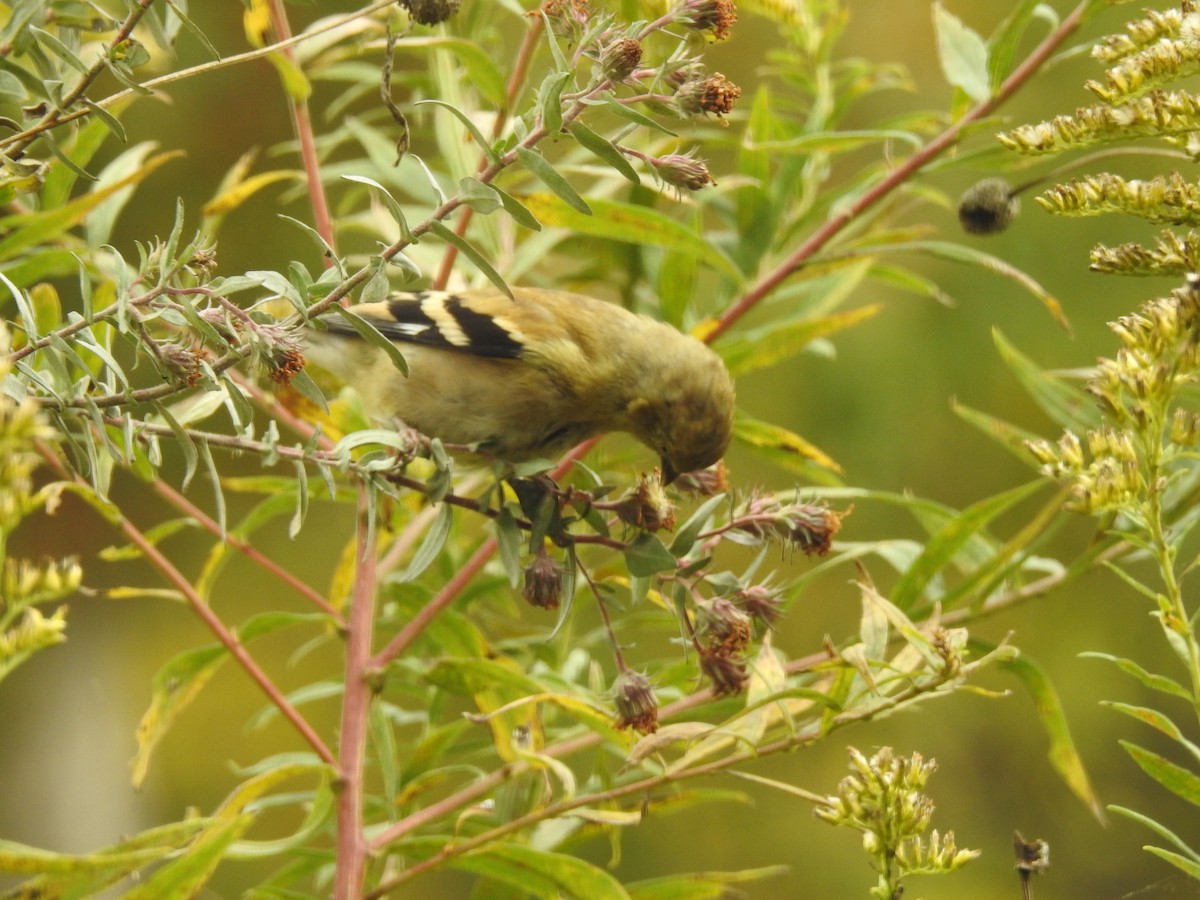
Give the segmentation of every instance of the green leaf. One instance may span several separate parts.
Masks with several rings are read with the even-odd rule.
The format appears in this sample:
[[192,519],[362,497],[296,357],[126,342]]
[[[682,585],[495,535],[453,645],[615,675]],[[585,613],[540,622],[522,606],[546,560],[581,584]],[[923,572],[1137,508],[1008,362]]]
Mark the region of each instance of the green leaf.
[[1011,71],[1020,43],[1043,0],[1020,0],[1000,24],[988,42],[988,59],[989,83],[992,90],[998,89]]
[[453,522],[453,507],[444,503],[440,508],[424,538],[406,569],[395,578],[398,582],[403,583],[415,580],[437,558],[450,533]]
[[568,131],[580,145],[609,165],[633,184],[641,185],[641,178],[622,152],[612,143],[577,120],[568,126]]
[[1200,881],[1200,862],[1185,857],[1168,850],[1152,846],[1148,846],[1143,849],[1175,866],[1187,874],[1194,880]]
[[567,83],[572,77],[572,72],[568,70],[552,72],[543,80],[538,92],[538,106],[542,121],[543,128],[551,135],[556,135],[561,131],[563,123],[561,95]]
[[628,900],[629,896],[618,880],[603,870],[573,855],[554,853],[523,845],[496,843],[453,860],[449,865],[517,887],[523,894],[548,897],[566,896],[596,900]]
[[378,195],[382,198],[387,208],[400,229],[401,237],[407,241],[411,241],[412,237],[403,210],[399,203],[383,185],[369,177],[351,174],[342,175],[344,180],[363,184],[375,190]]
[[456,107],[443,101],[434,99],[418,101],[417,105],[430,104],[442,107],[448,110],[465,126],[479,148],[487,157],[491,164],[500,165],[501,161],[490,141],[487,140],[474,123],[470,116]]
[[786,428],[751,417],[739,411],[734,420],[734,434],[738,440],[755,449],[776,463],[789,470],[812,476],[821,483],[830,483],[831,476],[841,472],[841,468],[836,461],[810,442]]
[[131,762],[133,787],[140,788],[145,778],[153,750],[185,709],[197,696],[227,657],[227,650],[221,645],[210,645],[177,654],[158,670],[151,682],[152,694],[150,706],[144,714],[136,731],[138,750]]
[[993,329],[993,337],[1003,360],[1038,406],[1060,426],[1082,434],[1100,424],[1100,415],[1093,400],[1086,392],[1062,379],[1046,373],[1031,360],[1019,352],[1003,335],[998,329]]
[[[1034,703],[1038,717],[1050,741],[1049,757],[1051,764],[1074,794],[1085,803],[1099,821],[1104,822],[1103,811],[1071,735],[1068,723],[1058,695],[1043,669],[1025,654],[1012,659],[999,661],[1000,666],[1015,675],[1026,689]],[[976,638],[971,641],[971,647],[979,647],[989,653],[996,645]]]
[[590,207],[563,176],[538,152],[522,147],[518,147],[516,153],[519,162],[568,206],[580,213],[590,216],[592,212]]
[[511,290],[497,270],[492,265],[485,255],[470,242],[440,221],[430,219],[429,226],[429,231],[455,247],[472,261],[481,272],[501,291],[509,297],[513,296]]
[[1114,701],[1101,701],[1103,705],[1129,716],[1137,720],[1147,724],[1178,742],[1187,743],[1181,731],[1169,717],[1153,708],[1137,706]]
[[464,203],[483,215],[488,215],[502,207],[502,202],[494,188],[471,177],[464,177],[458,183],[458,196]]
[[1143,771],[1168,790],[1196,806],[1200,806],[1200,776],[1154,752],[1127,741],[1119,741],[1120,745],[1126,750]]
[[643,245],[651,245],[684,253],[698,262],[706,263],[728,277],[736,284],[741,284],[744,278],[735,263],[695,231],[652,209],[640,205],[593,198],[590,208],[583,211],[549,194],[533,193],[520,198],[541,224],[563,228],[580,235]]
[[930,583],[945,570],[955,566],[965,568],[957,559],[961,550],[995,518],[1044,486],[1040,479],[977,502],[963,511],[930,537],[920,555],[903,574],[891,592],[891,599],[900,609],[909,610],[915,606]]
[[658,537],[648,532],[642,532],[626,547],[624,554],[629,572],[634,576],[647,577],[658,573],[675,569],[677,565],[676,557],[671,553]]
[[786,875],[789,867],[780,865],[729,872],[707,871],[673,875],[641,881],[626,885],[631,900],[722,900],[742,893],[729,887],[733,885]]
[[773,322],[720,341],[715,348],[722,357],[731,373],[736,376],[759,370],[794,357],[806,346],[818,338],[825,337],[870,319],[882,309],[881,304],[873,304],[840,313],[791,321]]
[[84,222],[92,211],[107,199],[128,186],[139,183],[164,164],[183,155],[182,150],[158,154],[144,161],[136,170],[110,184],[103,185],[56,208],[30,213],[21,213],[0,218],[0,260],[5,260],[28,248],[44,242],[56,242],[63,233]]
[[718,494],[709,498],[695,510],[689,518],[676,529],[670,548],[670,553],[676,557],[682,557],[689,552],[712,513],[721,505],[728,502],[728,497],[724,494]]
[[1200,862],[1200,855],[1185,842],[1164,825],[1147,816],[1127,808],[1116,805],[1108,805],[1109,810],[1138,822],[1153,831],[1161,837],[1172,843],[1198,864]]
[[355,314],[347,308],[338,304],[331,309],[331,313],[335,313],[347,321],[360,337],[370,345],[383,350],[390,359],[395,367],[406,376],[408,375],[408,365],[398,347],[384,336],[367,320]]
[[990,414],[968,407],[954,399],[951,409],[961,418],[1014,454],[1024,463],[1036,469],[1040,466],[1036,459],[1027,449],[1027,443],[1041,439],[1041,434],[1020,427]]
[[981,102],[988,99],[991,94],[986,44],[978,33],[964,25],[962,21],[944,9],[940,2],[935,2],[933,7],[934,23],[937,39],[939,60],[944,74],[949,83],[961,89],[974,101]]
[[1130,659],[1116,657],[1109,654],[1097,652],[1085,652],[1080,654],[1081,658],[1103,659],[1114,664],[1123,672],[1133,677],[1146,687],[1152,690],[1185,700],[1190,704],[1192,697],[1191,693],[1176,681],[1168,677],[1148,672],[1137,663]]

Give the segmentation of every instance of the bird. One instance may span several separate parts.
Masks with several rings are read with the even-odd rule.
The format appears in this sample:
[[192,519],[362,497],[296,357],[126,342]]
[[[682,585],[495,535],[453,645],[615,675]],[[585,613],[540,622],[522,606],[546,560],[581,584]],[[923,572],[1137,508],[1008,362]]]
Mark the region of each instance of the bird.
[[446,444],[471,445],[476,453],[512,463],[557,456],[584,440],[608,432],[627,432],[659,456],[663,483],[670,483],[680,474],[707,468],[723,457],[732,439],[735,393],[733,380],[719,356],[704,343],[658,320],[589,296],[552,289],[513,287],[510,295],[496,288],[396,293],[385,299],[347,307],[399,347],[409,369],[406,376],[382,349],[370,343],[339,313],[321,315],[304,331],[305,359],[358,390],[369,413],[378,421],[398,421]]

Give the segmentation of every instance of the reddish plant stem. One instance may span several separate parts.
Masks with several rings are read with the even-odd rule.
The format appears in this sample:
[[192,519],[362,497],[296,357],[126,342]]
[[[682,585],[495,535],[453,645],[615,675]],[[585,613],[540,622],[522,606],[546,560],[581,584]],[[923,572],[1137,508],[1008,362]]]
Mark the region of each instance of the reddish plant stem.
[[[306,98],[289,95],[289,109],[297,138],[309,196],[314,216],[314,228],[331,248],[335,247],[335,235],[327,198],[321,177],[311,116]],[[279,52],[293,66],[297,66],[295,48],[288,42],[293,38],[283,0],[270,0],[269,8],[272,27],[278,38],[284,45]],[[326,255],[323,262],[327,269],[334,264],[334,260]]]
[[373,507],[368,501],[365,486],[360,493],[356,550],[357,568],[347,633],[345,676],[340,731],[339,759],[341,779],[337,810],[337,851],[334,900],[354,900],[361,895],[367,855],[367,847],[363,827],[364,778],[369,711],[373,690],[369,677],[377,582],[376,573],[376,553],[373,544]]
[[371,658],[368,664],[369,671],[379,672],[406,650],[440,613],[454,601],[489,560],[499,545],[495,537],[489,537],[481,544],[470,558],[443,587],[392,639],[386,646]]
[[925,166],[957,142],[966,126],[991,114],[1031,77],[1078,27],[1089,4],[1085,0],[1063,19],[1058,28],[1044,39],[1002,84],[995,94],[975,106],[960,119],[907,159],[873,188],[865,193],[843,211],[829,219],[777,267],[760,280],[723,314],[704,339],[710,343],[721,336],[784,281],[793,274],[860,215],[885,198]]
[[[120,516],[114,523],[124,535],[160,573],[166,581],[182,595],[194,612],[242,667],[284,717],[291,723],[322,760],[332,766],[337,767],[337,759],[311,726],[258,665],[233,631],[225,625],[184,576],[143,532],[124,516]],[[49,448],[39,446],[39,452],[61,477],[83,488],[90,488],[89,484],[79,476],[69,471]]]
[[[544,27],[544,19],[539,15],[530,18],[530,23],[518,52],[514,67],[506,86],[506,107],[495,117],[491,137],[493,141],[497,140],[502,134],[519,93],[528,75],[529,65]],[[458,255],[457,246],[446,245],[441,264],[432,286],[436,289],[444,289],[448,282]],[[460,215],[454,230],[461,237],[465,236],[474,212],[473,208],[467,206]],[[484,154],[476,168],[481,171],[486,167],[487,158]]]
[[340,613],[321,595],[286,569],[267,557],[251,544],[236,537],[223,532],[218,523],[164,481],[156,480],[153,484],[153,489],[169,503],[194,520],[213,535],[223,541],[286,584],[321,610],[332,617],[339,628],[345,626]]

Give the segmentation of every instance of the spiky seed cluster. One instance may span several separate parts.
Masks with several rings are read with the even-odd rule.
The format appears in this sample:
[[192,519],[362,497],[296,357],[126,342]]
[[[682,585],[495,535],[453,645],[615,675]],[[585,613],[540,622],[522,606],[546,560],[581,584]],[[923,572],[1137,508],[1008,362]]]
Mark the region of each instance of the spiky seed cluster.
[[948,872],[961,866],[978,855],[980,851],[957,848],[953,832],[942,834],[934,830],[927,839],[922,838],[931,823],[934,804],[923,792],[928,779],[936,768],[935,760],[925,761],[918,752],[907,758],[897,757],[889,747],[884,747],[868,758],[856,749],[850,748],[852,774],[839,783],[837,794],[826,797],[814,810],[816,816],[826,822],[855,828],[861,833],[865,850],[890,866],[893,862],[903,874]]
[[986,235],[998,233],[1007,229],[1020,211],[1020,200],[1014,195],[1010,184],[1004,178],[989,178],[976,183],[963,194],[958,205],[958,217],[963,230],[971,234]]
[[840,530],[842,518],[848,513],[836,513],[820,503],[805,503],[798,500],[788,503],[773,495],[753,495],[735,514],[732,526],[735,531],[758,540],[775,540],[800,549],[809,555],[826,555],[831,548],[833,536]]
[[710,681],[714,695],[723,696],[740,693],[749,679],[745,655],[752,638],[751,618],[728,598],[720,597],[697,606],[697,632],[693,642],[699,656],[701,672]]

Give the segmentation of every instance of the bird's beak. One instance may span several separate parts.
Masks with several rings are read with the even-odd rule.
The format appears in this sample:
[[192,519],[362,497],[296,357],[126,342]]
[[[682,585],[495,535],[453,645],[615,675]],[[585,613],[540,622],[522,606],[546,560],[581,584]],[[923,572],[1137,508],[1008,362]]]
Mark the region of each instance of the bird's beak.
[[660,459],[660,463],[662,476],[662,483],[666,485],[670,484],[677,478],[680,473],[676,471],[669,460],[665,456]]

